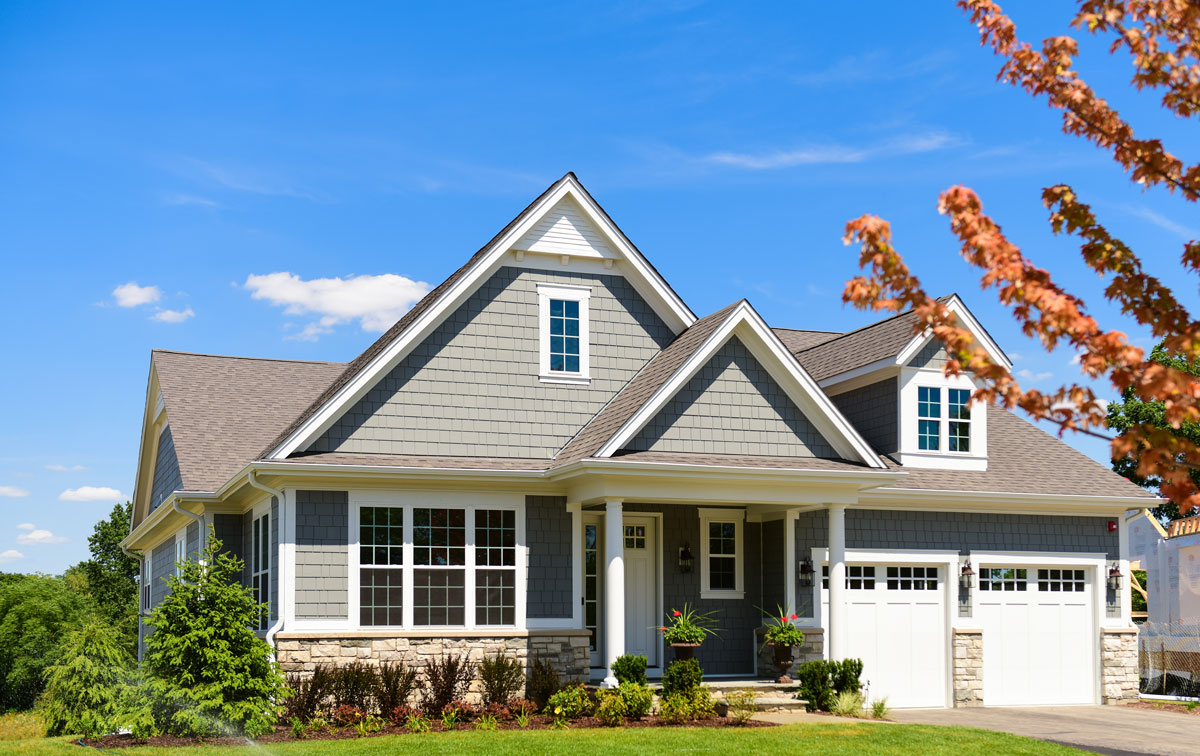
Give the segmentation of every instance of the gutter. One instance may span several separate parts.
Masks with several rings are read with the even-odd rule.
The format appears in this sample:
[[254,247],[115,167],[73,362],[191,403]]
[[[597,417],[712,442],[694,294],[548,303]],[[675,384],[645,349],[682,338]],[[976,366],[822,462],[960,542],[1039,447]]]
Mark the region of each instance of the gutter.
[[198,548],[202,554],[207,541],[207,534],[205,527],[204,517],[181,508],[178,499],[173,499],[171,503],[172,509],[179,513],[196,520],[199,525],[200,534]]
[[142,605],[142,592],[145,586],[142,583],[142,579],[147,577],[146,557],[144,553],[132,551],[125,547],[122,542],[119,546],[121,550],[127,557],[136,559],[138,563],[139,575],[137,603],[138,609],[137,613],[138,627],[137,661],[142,662],[142,627],[144,616]]
[[[250,486],[263,491],[277,498],[281,517],[286,505],[284,494],[279,490],[270,487],[257,480],[255,468],[249,468],[247,475],[247,481]],[[266,631],[265,639],[271,649],[270,653],[272,662],[276,661],[277,654],[275,643],[275,636],[282,629],[284,621],[284,613],[277,606],[276,611],[276,620]],[[286,583],[283,571],[283,562],[281,558],[277,567],[277,577],[280,597],[284,594]],[[280,528],[282,533],[282,522],[277,522],[276,527]]]

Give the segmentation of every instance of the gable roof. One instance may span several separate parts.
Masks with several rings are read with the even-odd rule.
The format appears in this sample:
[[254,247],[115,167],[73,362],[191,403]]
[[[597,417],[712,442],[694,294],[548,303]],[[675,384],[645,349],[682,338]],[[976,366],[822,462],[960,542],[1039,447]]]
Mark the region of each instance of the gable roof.
[[[927,328],[923,333],[915,332],[919,322],[914,310],[908,310],[857,329],[821,340],[807,335],[814,332],[796,332],[788,337],[799,346],[792,351],[804,367],[820,383],[836,376],[893,359],[897,365],[903,364],[934,337]],[[936,299],[948,307],[996,362],[1011,368],[1011,362],[957,295],[953,294]]]
[[811,348],[843,335],[841,332],[782,328],[774,327],[772,329],[781,342],[794,354],[800,351]]
[[987,405],[988,467],[987,471],[929,469],[902,467],[889,459],[889,467],[906,472],[906,476],[888,488],[953,491],[1155,498],[1154,494],[1135,484],[1003,407]]
[[300,361],[210,355],[160,350],[153,350],[152,361],[173,438],[182,480],[182,489],[190,491],[215,491],[250,461],[256,459],[258,451],[312,401],[345,367],[344,363]]
[[566,445],[556,458],[555,467],[591,457],[613,457],[642,428],[650,421],[710,357],[737,333],[753,353],[758,345],[763,350],[755,357],[760,359],[774,350],[776,365],[782,365],[781,375],[793,388],[786,392],[830,445],[846,459],[879,468],[884,466],[876,454],[832,403],[763,321],[747,300],[743,299],[698,321],[655,357]]
[[559,202],[570,197],[591,220],[599,222],[605,232],[610,234],[630,265],[629,273],[648,281],[652,287],[661,292],[672,317],[678,321],[676,332],[681,331],[696,321],[695,315],[581,184],[574,173],[568,172],[543,192],[463,265],[422,299],[392,327],[356,358],[301,412],[263,448],[259,456],[266,458],[281,458],[297,451],[302,442],[317,435],[316,419],[351,405],[366,389],[375,376],[383,374],[402,357],[400,353],[404,340],[419,335],[422,318],[427,314],[436,315],[438,309],[451,304],[454,295],[463,296],[456,289],[483,274],[489,265],[494,265],[510,246],[523,240],[533,225]]

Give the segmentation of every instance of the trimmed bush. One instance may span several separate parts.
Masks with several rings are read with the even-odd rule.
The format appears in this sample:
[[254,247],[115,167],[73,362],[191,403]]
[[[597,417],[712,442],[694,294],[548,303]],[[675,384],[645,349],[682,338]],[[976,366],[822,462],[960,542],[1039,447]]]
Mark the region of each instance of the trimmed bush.
[[840,661],[814,660],[801,665],[796,674],[799,681],[799,697],[807,701],[807,710],[831,711],[837,694],[845,692],[859,692],[861,688],[860,676],[862,669],[862,661],[857,659],[847,659]]
[[93,737],[107,734],[115,729],[122,689],[129,681],[131,660],[124,648],[122,635],[113,627],[94,617],[81,627],[67,634],[57,663],[47,668],[45,689],[38,706],[47,728],[47,735],[81,734]]
[[631,718],[639,719],[649,714],[653,704],[653,692],[646,684],[623,683],[618,686],[617,691],[625,703],[626,715]]
[[417,670],[408,667],[401,662],[384,662],[378,668],[376,677],[375,698],[379,713],[384,716],[400,707],[407,707],[415,691],[417,680]]
[[503,705],[520,693],[525,681],[524,669],[519,662],[498,652],[492,657],[485,657],[479,666],[479,675],[483,688],[483,698],[485,705],[494,704]]
[[583,684],[577,683],[563,688],[550,697],[545,708],[545,713],[557,719],[574,719],[590,715],[594,709],[594,702],[590,693]]
[[447,705],[465,696],[475,676],[475,665],[469,662],[466,656],[448,654],[439,659],[433,659],[426,663],[425,674],[426,688],[422,705],[426,713],[431,716],[440,716]]
[[716,715],[715,703],[710,691],[706,688],[699,686],[689,691],[679,691],[664,697],[661,704],[659,713],[662,718],[673,723],[680,723],[700,719],[710,719]]
[[728,707],[728,715],[739,725],[745,725],[754,715],[757,711],[757,693],[753,690],[736,690],[730,692],[725,696]]
[[608,726],[616,726],[622,724],[628,713],[627,705],[623,696],[616,690],[600,691],[598,705],[596,706],[595,715],[602,723]]
[[663,697],[666,698],[678,693],[689,693],[702,685],[703,673],[699,663],[695,658],[671,661],[662,678]]
[[617,658],[612,667],[613,673],[619,684],[630,683],[645,685],[647,681],[646,674],[647,660],[645,656],[625,654]]

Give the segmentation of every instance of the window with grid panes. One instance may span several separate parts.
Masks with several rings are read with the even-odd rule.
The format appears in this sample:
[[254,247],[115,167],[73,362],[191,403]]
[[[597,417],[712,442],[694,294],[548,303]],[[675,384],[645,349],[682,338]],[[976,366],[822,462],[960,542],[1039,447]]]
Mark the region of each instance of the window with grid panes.
[[737,553],[736,522],[708,521],[708,530],[709,590],[736,590],[736,559]]
[[475,543],[475,565],[476,625],[515,625],[516,549],[516,513],[511,510],[498,510],[476,509],[474,513]]
[[466,514],[465,509],[413,508],[413,623],[420,626],[463,625],[465,612]]
[[1083,592],[1085,588],[1084,569],[1038,569],[1038,590],[1042,592]]
[[938,590],[938,567],[887,566],[886,571],[886,585],[889,590]]
[[941,388],[918,386],[918,449],[923,450],[940,450]]
[[[270,514],[266,513],[252,521],[252,548],[249,563],[251,579],[251,588],[257,602],[261,607],[269,602],[269,566],[270,562],[269,543],[269,528]],[[264,611],[260,614],[258,629],[265,630],[269,625],[269,619],[268,612]]]
[[550,356],[549,367],[552,372],[580,373],[580,302],[573,300],[551,299],[549,304],[550,310],[549,324],[550,332]]
[[979,590],[993,592],[1022,592],[1027,590],[1028,570],[1024,568],[981,568],[979,575]]
[[361,507],[359,511],[360,587],[360,624],[374,626],[403,625],[403,577],[404,511],[403,507]]
[[[875,566],[846,565],[846,588],[856,590],[873,590],[875,586]],[[829,565],[822,565],[822,589],[829,589]]]
[[967,389],[958,389],[950,388],[948,392],[948,450],[952,452],[970,452],[970,403],[971,391]]

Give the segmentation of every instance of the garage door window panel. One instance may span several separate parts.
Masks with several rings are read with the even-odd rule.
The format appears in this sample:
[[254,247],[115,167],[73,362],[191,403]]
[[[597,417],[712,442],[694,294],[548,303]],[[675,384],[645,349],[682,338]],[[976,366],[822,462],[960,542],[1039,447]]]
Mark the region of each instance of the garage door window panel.
[[1038,591],[1043,592],[1084,592],[1086,583],[1084,569],[1038,569]]
[[1028,570],[1024,568],[1002,567],[984,568],[980,570],[979,590],[986,592],[1023,592],[1027,590],[1028,580]]
[[925,590],[936,591],[938,587],[938,567],[888,566],[886,570],[886,583],[888,590]]

